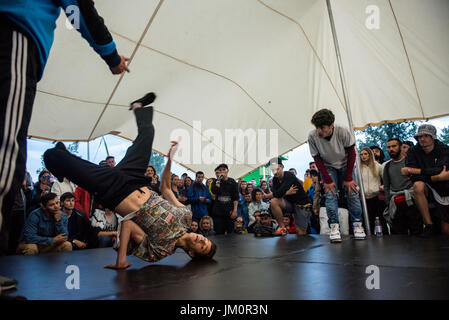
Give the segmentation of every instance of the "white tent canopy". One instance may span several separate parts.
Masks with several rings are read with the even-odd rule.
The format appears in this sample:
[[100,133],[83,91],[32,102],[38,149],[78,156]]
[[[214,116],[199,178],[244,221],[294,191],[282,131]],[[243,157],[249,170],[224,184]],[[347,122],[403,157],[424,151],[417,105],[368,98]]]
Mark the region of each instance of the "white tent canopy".
[[[221,162],[228,163],[233,177],[243,176],[268,160],[272,154],[283,154],[307,141],[308,132],[313,129],[309,121],[314,112],[324,107],[334,110],[339,124],[348,125],[326,0],[141,0],[96,0],[96,7],[112,34],[121,54],[132,58],[130,65],[131,73],[114,77],[104,63],[77,32],[66,27],[66,18],[63,12],[58,20],[54,43],[43,79],[39,84],[29,131],[31,137],[63,141],[87,141],[111,133],[133,140],[137,133],[134,117],[128,109],[128,103],[149,91],[156,92],[154,124],[156,131],[153,149],[164,154],[168,151],[169,140],[181,132],[179,162],[194,171],[201,170],[208,176],[213,176],[213,169]],[[449,0],[333,0],[332,6],[345,74],[354,127],[359,128],[388,121],[431,118],[449,114],[447,103],[449,99]],[[229,129],[240,129],[248,135],[239,146],[231,148]],[[376,11],[365,10],[378,7],[379,30],[366,27],[376,18]],[[277,131],[276,143],[270,139],[270,129]],[[212,160],[207,154],[216,155]]]

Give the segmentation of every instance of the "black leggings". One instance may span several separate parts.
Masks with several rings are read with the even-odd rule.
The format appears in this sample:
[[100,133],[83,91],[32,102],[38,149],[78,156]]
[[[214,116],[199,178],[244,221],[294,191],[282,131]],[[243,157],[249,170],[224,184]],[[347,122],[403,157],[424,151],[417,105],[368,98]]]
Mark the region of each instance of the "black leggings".
[[154,127],[152,123],[153,111],[152,107],[134,109],[138,130],[138,134],[132,145],[128,149],[123,159],[113,168],[100,166],[80,158],[70,153],[60,141],[54,148],[47,150],[44,154],[44,161],[47,169],[61,181],[65,177],[95,196],[104,207],[114,210],[115,207],[132,192],[144,186],[150,186],[150,180],[144,174],[150,160],[154,135]]

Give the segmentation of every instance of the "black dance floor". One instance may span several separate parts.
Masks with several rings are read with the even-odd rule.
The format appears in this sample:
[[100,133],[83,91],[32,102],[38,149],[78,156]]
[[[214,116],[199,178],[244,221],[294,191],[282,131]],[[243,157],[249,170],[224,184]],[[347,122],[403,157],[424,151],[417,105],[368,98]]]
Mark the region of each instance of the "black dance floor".
[[[150,264],[130,255],[127,260],[133,265],[126,271],[103,269],[104,265],[114,262],[116,254],[112,248],[60,253],[45,254],[38,256],[9,256],[0,258],[0,275],[11,277],[19,281],[17,288],[3,293],[4,297],[14,297],[21,296],[31,300],[52,299],[63,300],[90,299],[225,300],[247,300],[384,299],[449,299],[449,238],[441,236],[430,239],[402,236],[369,237],[367,241],[357,241],[345,236],[341,244],[330,244],[327,236],[312,235],[299,238],[295,235],[272,238],[256,238],[253,234],[242,235],[210,237],[219,245],[214,261],[193,262],[180,248],[175,254],[155,263]],[[65,282],[75,284],[73,271],[67,270],[67,266],[76,266],[79,271],[79,288],[68,289]],[[378,272],[366,271],[369,265],[378,266]],[[376,274],[379,288],[371,287],[376,285]]]

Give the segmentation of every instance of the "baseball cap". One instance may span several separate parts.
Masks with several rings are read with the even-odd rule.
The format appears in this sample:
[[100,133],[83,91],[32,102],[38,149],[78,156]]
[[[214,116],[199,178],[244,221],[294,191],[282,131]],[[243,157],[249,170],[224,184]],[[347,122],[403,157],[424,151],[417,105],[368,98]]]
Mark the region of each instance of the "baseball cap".
[[430,124],[422,124],[424,125],[419,126],[418,130],[414,137],[415,139],[419,139],[417,138],[424,135],[428,135],[430,136],[434,139],[437,139],[436,132],[436,127]]
[[216,167],[214,171],[216,171],[221,168],[228,169],[228,166],[225,164],[223,163],[221,164],[217,167]]

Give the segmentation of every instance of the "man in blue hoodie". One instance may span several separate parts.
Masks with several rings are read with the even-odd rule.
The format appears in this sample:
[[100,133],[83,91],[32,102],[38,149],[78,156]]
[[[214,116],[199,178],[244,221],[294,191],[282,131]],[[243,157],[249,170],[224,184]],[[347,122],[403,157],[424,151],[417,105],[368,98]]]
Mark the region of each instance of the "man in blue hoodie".
[[191,205],[193,215],[193,219],[199,222],[202,217],[209,215],[208,210],[208,204],[212,201],[210,192],[208,188],[203,184],[204,174],[201,170],[196,173],[196,178],[194,183],[188,188],[187,193],[188,199]]
[[[56,22],[62,7],[76,29],[82,36],[107,64],[113,74],[120,74],[125,71],[129,72],[126,63],[129,59],[118,54],[115,43],[102,18],[98,15],[92,0],[0,0],[0,213],[0,255],[4,254],[8,244],[8,225],[15,194],[17,193],[24,178],[26,159],[26,139],[28,127],[31,117],[37,83],[41,80],[54,38],[54,31],[56,27]],[[0,288],[5,287],[0,282]],[[2,220],[4,225],[2,231]]]

